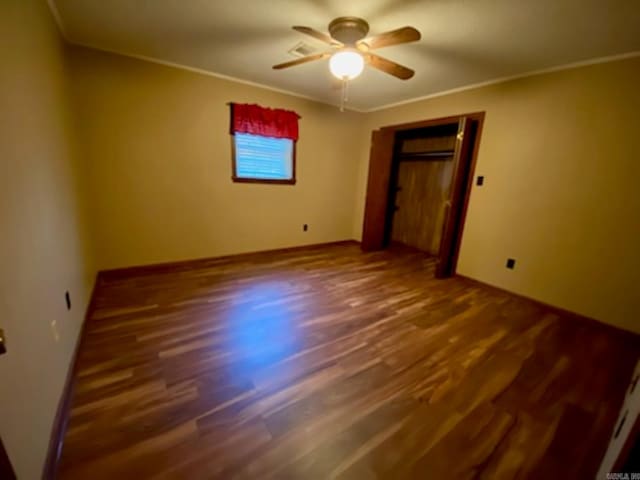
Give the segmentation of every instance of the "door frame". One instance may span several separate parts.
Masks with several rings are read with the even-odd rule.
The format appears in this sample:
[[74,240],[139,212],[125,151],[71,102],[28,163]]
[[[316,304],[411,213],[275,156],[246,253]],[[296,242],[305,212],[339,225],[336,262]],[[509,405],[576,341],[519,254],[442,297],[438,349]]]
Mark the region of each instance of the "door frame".
[[4,480],[16,480],[16,475],[4,446],[0,437],[0,477]]
[[473,142],[469,151],[461,151],[462,156],[459,160],[460,171],[454,173],[453,183],[458,178],[462,183],[457,186],[452,184],[452,198],[449,212],[455,212],[447,228],[449,232],[450,244],[441,249],[436,270],[436,277],[445,278],[455,274],[472,185],[475,175],[475,170],[485,115],[484,111],[400,124],[384,126],[372,132],[372,137],[367,190],[361,247],[365,251],[380,250],[386,248],[389,209],[391,205],[392,187],[391,182],[397,134],[404,131],[457,123],[461,125],[472,124],[472,138],[464,139],[459,149],[464,150],[464,140]]

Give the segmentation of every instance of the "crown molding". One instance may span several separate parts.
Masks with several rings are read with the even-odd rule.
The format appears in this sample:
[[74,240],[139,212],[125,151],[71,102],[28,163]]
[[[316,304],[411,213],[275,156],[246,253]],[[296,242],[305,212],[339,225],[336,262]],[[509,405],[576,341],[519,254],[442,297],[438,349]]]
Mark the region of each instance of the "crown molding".
[[[193,67],[148,56],[131,53],[102,47],[86,43],[74,42],[70,37],[54,0],[46,0],[52,15],[64,40],[69,44],[82,47],[135,59],[195,73],[249,86],[290,96],[337,108],[341,108],[339,104],[333,103],[314,97],[260,83],[247,80],[199,68]],[[356,108],[345,106],[346,111],[358,113],[364,113],[364,111]]]
[[[271,86],[207,70],[178,63],[167,61],[153,57],[125,52],[101,47],[89,44],[74,42],[69,42],[70,44],[107,53],[114,54],[147,62],[187,71],[198,74],[216,78],[261,89],[278,93],[294,97],[337,108],[341,105],[328,102],[324,100],[292,91]],[[363,111],[350,107],[345,106],[345,110],[358,113],[364,113]]]
[[523,78],[541,75],[588,66],[624,60],[640,56],[640,51],[634,51],[632,52],[602,57],[560,65],[543,69],[535,70],[520,74],[496,78],[486,81],[455,88],[405,100],[363,110],[362,113],[371,113],[400,106],[462,92],[511,81]]
[[47,4],[56,24],[61,35],[65,41],[70,42],[68,37],[66,28],[63,22],[62,18],[55,2],[55,0],[47,0]]
[[[360,109],[352,107],[344,107],[348,111],[358,113],[371,113],[426,100],[498,84],[528,77],[541,75],[588,66],[618,61],[640,57],[640,50],[626,53],[594,58],[526,72],[509,76],[499,77],[485,81],[433,93],[400,101],[382,105],[368,109]],[[165,66],[184,70],[266,90],[303,99],[328,106],[339,108],[339,105],[325,100],[284,89],[207,70],[143,55],[109,49],[94,45],[75,42],[71,40],[58,9],[55,0],[46,0],[49,8],[62,36],[67,43],[83,47],[136,59]]]

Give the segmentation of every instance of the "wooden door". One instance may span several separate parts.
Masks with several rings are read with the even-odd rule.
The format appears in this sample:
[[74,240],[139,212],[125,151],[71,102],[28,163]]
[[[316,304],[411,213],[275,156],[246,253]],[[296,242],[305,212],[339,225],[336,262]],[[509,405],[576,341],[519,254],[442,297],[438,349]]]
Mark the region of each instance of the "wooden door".
[[444,221],[436,270],[436,277],[441,278],[453,275],[456,261],[455,256],[456,252],[455,245],[459,243],[462,225],[461,218],[470,171],[473,148],[475,140],[475,127],[473,122],[466,118],[462,118],[459,123],[453,162],[453,173],[449,197],[445,205]]
[[361,249],[366,251],[377,250],[384,248],[385,229],[389,194],[389,186],[393,153],[395,138],[395,130],[380,129],[372,132],[368,181]]
[[7,454],[4,448],[1,438],[0,439],[0,479],[5,480],[15,480],[16,476],[13,469]]
[[454,163],[452,156],[444,156],[432,159],[420,160],[400,161],[398,165],[397,182],[395,201],[395,210],[392,229],[392,240],[414,247],[435,256],[439,254],[447,203],[450,198],[451,183]]

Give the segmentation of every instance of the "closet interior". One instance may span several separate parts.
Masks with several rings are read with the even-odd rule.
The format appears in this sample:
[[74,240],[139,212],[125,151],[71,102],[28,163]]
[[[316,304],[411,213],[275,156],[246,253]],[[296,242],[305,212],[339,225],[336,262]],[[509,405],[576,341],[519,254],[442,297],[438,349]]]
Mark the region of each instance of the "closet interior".
[[397,132],[391,172],[386,243],[398,243],[413,247],[435,256],[439,254],[446,219],[451,203],[451,191],[455,165],[456,141],[459,129],[459,122],[448,124]]

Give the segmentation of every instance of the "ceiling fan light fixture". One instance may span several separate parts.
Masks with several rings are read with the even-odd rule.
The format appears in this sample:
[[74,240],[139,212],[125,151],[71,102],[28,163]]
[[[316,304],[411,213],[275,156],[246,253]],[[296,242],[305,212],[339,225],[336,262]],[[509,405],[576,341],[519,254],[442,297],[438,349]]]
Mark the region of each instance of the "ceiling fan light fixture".
[[339,79],[344,80],[351,80],[359,76],[362,72],[364,68],[364,58],[359,52],[352,50],[342,50],[332,55],[329,61],[329,67],[332,74]]

